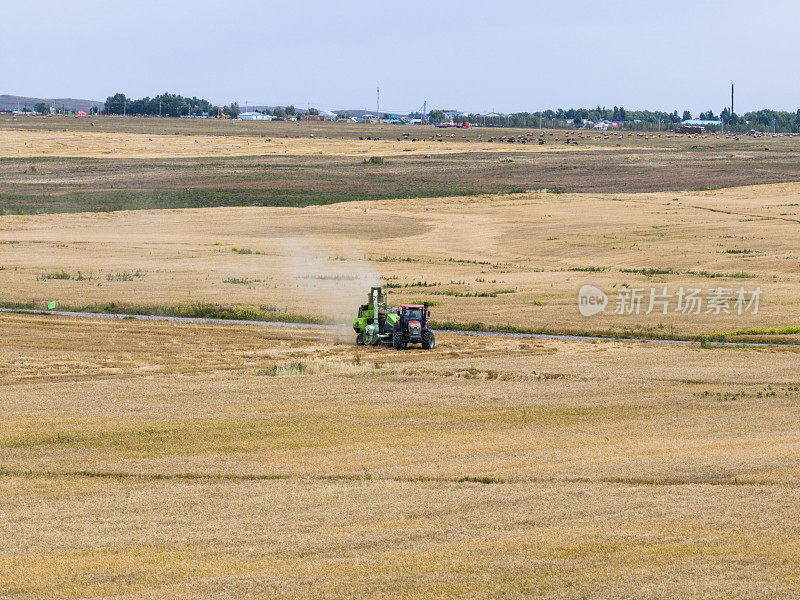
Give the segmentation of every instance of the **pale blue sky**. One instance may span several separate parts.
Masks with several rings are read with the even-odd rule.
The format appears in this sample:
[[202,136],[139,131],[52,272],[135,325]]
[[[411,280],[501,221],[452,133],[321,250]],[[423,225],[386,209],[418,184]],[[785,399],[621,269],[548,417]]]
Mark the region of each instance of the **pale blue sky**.
[[457,108],[470,111],[513,111],[576,106],[706,110],[718,111],[730,103],[730,83],[736,82],[736,112],[768,107],[789,110],[800,108],[800,80],[795,69],[800,52],[800,2],[787,0],[672,1],[656,2],[617,0],[526,2],[512,0],[431,2],[252,2],[108,2],[67,2],[3,0],[0,12],[0,93],[102,99],[119,90],[134,98],[166,91],[204,97],[219,103],[296,104],[331,108],[375,108],[375,84],[380,83],[382,110],[415,111],[427,99],[429,108]]

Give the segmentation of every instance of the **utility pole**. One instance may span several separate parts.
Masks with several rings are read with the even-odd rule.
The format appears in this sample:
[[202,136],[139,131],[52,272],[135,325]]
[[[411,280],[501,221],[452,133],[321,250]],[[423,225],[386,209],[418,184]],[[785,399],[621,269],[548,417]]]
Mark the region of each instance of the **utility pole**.
[[734,84],[731,84],[731,114],[733,114],[734,110]]
[[377,112],[378,123],[380,124],[381,119],[380,116],[380,89],[378,85],[377,90],[377,108],[376,112]]
[[159,117],[161,117],[162,111],[162,102],[163,101],[159,100]]
[[127,116],[126,115],[126,100],[124,100],[123,117]]

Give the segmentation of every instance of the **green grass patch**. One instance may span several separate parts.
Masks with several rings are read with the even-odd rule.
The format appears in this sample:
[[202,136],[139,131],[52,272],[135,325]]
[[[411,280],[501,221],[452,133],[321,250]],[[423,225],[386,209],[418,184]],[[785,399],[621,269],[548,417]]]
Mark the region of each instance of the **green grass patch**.
[[41,281],[54,280],[68,280],[72,279],[72,275],[62,270],[53,272],[41,274],[37,279]]
[[567,269],[568,271],[583,272],[601,272],[606,270],[606,267],[590,266],[586,266],[584,267],[570,267]]
[[136,271],[131,272],[127,271],[115,273],[108,273],[106,276],[106,280],[110,282],[126,282],[133,281],[139,279],[143,279],[147,273],[137,269]]
[[[282,322],[290,323],[323,324],[331,322],[316,316],[294,314],[283,311],[272,305],[262,305],[258,307],[227,306],[208,303],[195,303],[173,306],[148,306],[129,304],[120,304],[112,302],[103,304],[79,305],[59,304],[59,311],[104,314],[127,314],[141,316],[158,316],[192,318],[204,318],[224,320]],[[42,311],[46,310],[46,303],[32,302],[0,302],[0,308]]]
[[490,291],[462,291],[451,289],[444,290],[427,292],[433,295],[442,295],[446,296],[470,298],[471,297],[497,297],[498,295],[515,293],[516,289],[505,289]]
[[624,273],[633,274],[638,274],[648,276],[660,275],[675,274],[678,272],[671,268],[628,268],[626,269],[620,269],[620,272]]

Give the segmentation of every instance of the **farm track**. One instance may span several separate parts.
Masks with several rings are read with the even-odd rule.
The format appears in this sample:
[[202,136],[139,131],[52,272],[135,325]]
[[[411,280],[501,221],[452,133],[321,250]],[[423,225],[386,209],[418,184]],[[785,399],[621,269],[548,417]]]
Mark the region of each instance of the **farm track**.
[[[226,319],[148,315],[79,312],[69,311],[0,308],[0,312],[58,316],[97,319],[122,319],[148,321],[162,321],[178,323],[199,324],[247,325],[274,328],[320,329],[332,331],[336,329],[336,325],[267,321]],[[498,338],[550,340],[669,344],[676,345],[700,345],[698,341],[690,340],[662,339],[657,338],[607,337],[589,335],[524,333],[493,331],[443,330],[437,329],[433,331],[438,334],[450,334]],[[786,348],[800,348],[800,344],[782,343],[707,341],[708,346],[723,347],[769,348],[775,347]]]

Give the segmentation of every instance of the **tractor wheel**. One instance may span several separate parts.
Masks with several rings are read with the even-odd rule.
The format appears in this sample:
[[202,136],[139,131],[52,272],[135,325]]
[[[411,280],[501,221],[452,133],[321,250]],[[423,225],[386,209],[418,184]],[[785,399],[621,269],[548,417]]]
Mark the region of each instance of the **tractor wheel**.
[[364,344],[364,335],[363,333],[359,333],[356,338],[356,345],[361,346],[365,345]]
[[422,349],[433,349],[435,345],[435,338],[433,332],[430,330],[425,330],[422,334]]
[[393,334],[392,340],[393,346],[396,350],[404,350],[406,346],[406,343],[404,339],[403,334],[401,330],[396,330]]
[[374,346],[379,346],[381,343],[381,339],[380,335],[375,335],[372,341],[371,345]]

